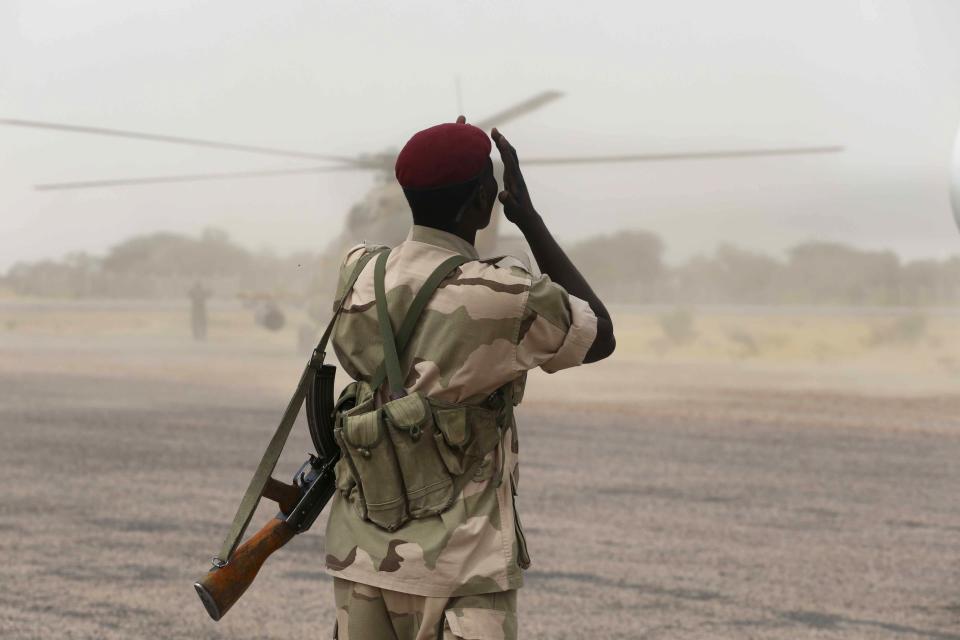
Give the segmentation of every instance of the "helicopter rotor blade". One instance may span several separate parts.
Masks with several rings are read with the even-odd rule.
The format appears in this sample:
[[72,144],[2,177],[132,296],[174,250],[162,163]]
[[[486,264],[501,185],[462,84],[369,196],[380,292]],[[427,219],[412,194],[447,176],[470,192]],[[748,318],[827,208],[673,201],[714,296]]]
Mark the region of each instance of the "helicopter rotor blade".
[[233,172],[180,175],[160,176],[119,179],[111,179],[56,183],[39,184],[34,186],[34,190],[43,191],[66,190],[111,187],[136,186],[154,184],[199,182],[224,180],[297,175],[306,175],[322,173],[358,170],[364,170],[368,167],[345,166],[341,167],[329,167]]
[[503,110],[479,121],[469,123],[482,129],[488,129],[494,126],[500,126],[512,120],[535,110],[562,97],[564,94],[558,91],[548,90],[537,94],[526,100]]
[[844,146],[834,145],[824,146],[772,148],[662,153],[591,156],[520,158],[523,166],[532,165],[599,164],[679,160],[718,159],[727,159],[752,157],[839,153],[845,150]]
[[[621,155],[525,158],[521,161],[524,166],[535,166],[620,163],[681,160],[716,159],[731,159],[753,157],[839,153],[846,149],[842,146],[819,146],[809,147],[729,150],[716,151]],[[34,188],[40,191],[64,190],[173,183],[180,183],[311,174],[358,170],[378,170],[383,169],[380,157],[371,157],[364,165],[254,171],[160,176],[38,184]]]
[[293,158],[333,161],[354,165],[363,163],[354,158],[275,148],[222,142],[209,140],[98,127],[19,119],[0,118],[0,125],[42,129],[144,140],[166,143],[219,149]]

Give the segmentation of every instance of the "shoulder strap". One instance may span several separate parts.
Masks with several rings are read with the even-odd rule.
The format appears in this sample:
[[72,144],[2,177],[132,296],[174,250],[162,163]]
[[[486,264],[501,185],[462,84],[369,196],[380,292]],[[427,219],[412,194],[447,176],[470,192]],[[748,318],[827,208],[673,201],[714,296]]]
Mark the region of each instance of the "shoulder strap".
[[[391,327],[390,339],[384,341],[392,343],[396,350],[397,368],[396,376],[399,380],[399,390],[401,396],[404,388],[402,374],[399,367],[399,356],[404,350],[411,337],[416,324],[433,294],[442,282],[453,270],[472,259],[461,255],[455,255],[442,262],[430,275],[419,289],[404,318],[394,341]],[[387,359],[385,346],[385,359],[372,376],[370,384],[374,390],[378,389],[389,373],[391,365]],[[381,334],[383,337],[385,324],[381,321]],[[392,379],[390,391],[396,393]],[[380,295],[378,292],[378,313]],[[389,317],[387,317],[387,326],[389,326]]]
[[318,370],[323,363],[327,343],[347,297],[351,291],[364,267],[376,254],[386,254],[386,247],[373,251],[364,253],[358,260],[345,285],[344,290],[337,303],[332,317],[302,374],[295,391],[253,475],[231,524],[229,531],[214,562],[214,566],[222,566],[228,562],[245,531],[260,500],[263,491],[276,465],[292,427],[298,415],[308,387],[312,384]]
[[385,289],[385,269],[389,252],[384,252],[378,256],[374,269],[374,282],[376,306],[384,359],[384,363],[392,397],[399,397],[404,394],[403,379],[399,362],[398,351],[388,310]]

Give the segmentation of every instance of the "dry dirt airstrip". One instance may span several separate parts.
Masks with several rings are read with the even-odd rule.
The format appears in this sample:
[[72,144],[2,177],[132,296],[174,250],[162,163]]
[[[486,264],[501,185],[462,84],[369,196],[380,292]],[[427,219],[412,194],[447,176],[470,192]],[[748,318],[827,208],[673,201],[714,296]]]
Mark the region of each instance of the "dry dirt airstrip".
[[[960,638],[960,316],[933,315],[898,338],[892,315],[734,310],[695,313],[693,335],[675,344],[665,338],[655,312],[623,310],[616,317],[620,348],[610,362],[554,376],[531,375],[527,400],[519,411],[522,462],[521,509],[534,563],[520,597],[522,637],[550,639],[611,638]],[[327,638],[332,626],[332,585],[322,572],[323,522],[270,559],[252,589],[220,624],[209,621],[191,587],[218,546],[238,498],[302,368],[292,327],[274,335],[254,327],[247,313],[229,304],[213,307],[210,342],[198,345],[189,340],[185,303],[33,303],[0,300],[0,638]],[[291,473],[309,447],[303,424],[299,425],[277,476]],[[264,508],[254,525],[272,515]]]

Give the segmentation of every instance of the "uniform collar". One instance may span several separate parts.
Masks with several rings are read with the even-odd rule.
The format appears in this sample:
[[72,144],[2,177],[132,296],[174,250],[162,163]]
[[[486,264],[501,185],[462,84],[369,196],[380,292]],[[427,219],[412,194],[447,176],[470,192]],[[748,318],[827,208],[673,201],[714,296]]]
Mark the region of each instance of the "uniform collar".
[[475,260],[480,257],[475,247],[462,238],[454,234],[430,227],[419,225],[413,225],[406,239],[440,247]]

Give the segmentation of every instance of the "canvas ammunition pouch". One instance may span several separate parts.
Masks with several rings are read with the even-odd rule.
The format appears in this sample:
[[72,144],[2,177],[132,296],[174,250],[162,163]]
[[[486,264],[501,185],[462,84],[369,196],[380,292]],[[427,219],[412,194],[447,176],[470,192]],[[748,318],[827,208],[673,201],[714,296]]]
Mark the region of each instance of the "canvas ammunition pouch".
[[[450,508],[455,498],[467,483],[474,479],[485,458],[496,448],[510,420],[513,404],[512,383],[492,394],[482,404],[453,404],[436,401],[418,393],[406,394],[400,372],[399,358],[427,301],[444,277],[468,259],[457,256],[441,264],[420,288],[395,337],[387,312],[384,277],[387,252],[377,257],[374,279],[379,324],[384,345],[384,362],[369,382],[353,382],[341,394],[335,418],[334,434],[343,455],[336,468],[337,489],[354,507],[360,517],[392,532],[410,520],[438,515]],[[377,407],[377,390],[385,381],[389,383],[389,401]],[[502,476],[503,460],[498,463],[498,483]]]
[[[343,413],[337,414],[335,434],[343,455],[337,466],[337,488],[353,505],[360,517],[388,530],[395,530],[410,520],[437,515],[447,510],[467,483],[478,478],[477,473],[487,455],[496,448],[508,423],[508,411],[504,408],[503,391],[497,391],[482,405],[440,403],[417,392],[391,401],[377,408],[372,398]],[[503,470],[501,459],[497,464],[498,475]],[[366,383],[352,383],[358,387],[367,387]]]

